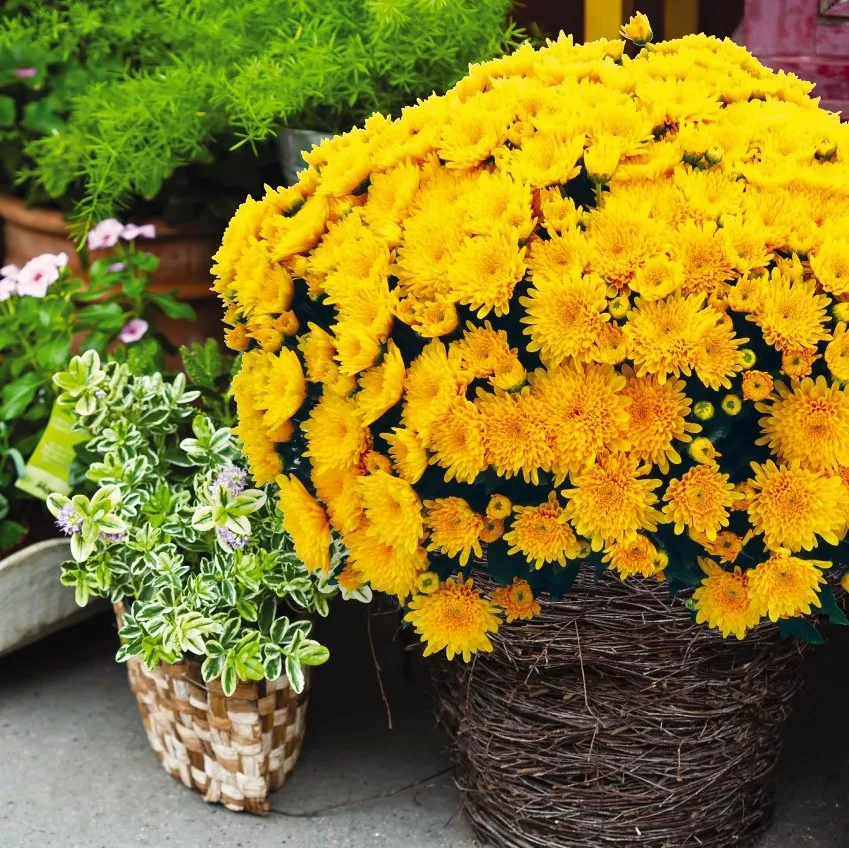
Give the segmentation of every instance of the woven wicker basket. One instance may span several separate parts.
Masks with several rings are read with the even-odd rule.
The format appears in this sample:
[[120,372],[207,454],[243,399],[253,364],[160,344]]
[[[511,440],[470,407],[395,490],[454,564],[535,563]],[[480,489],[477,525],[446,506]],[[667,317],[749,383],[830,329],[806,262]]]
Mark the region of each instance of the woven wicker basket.
[[450,732],[464,808],[479,839],[498,848],[725,848],[751,843],[771,822],[774,771],[781,749],[783,730],[800,679],[801,653],[793,641],[779,641],[775,627],[759,627],[740,643],[694,625],[686,607],[653,581],[620,581],[608,574],[598,583],[583,575],[561,601],[541,600],[542,614],[531,621],[503,627],[493,638],[494,653],[477,655],[469,666],[457,661],[441,664],[437,679],[440,713]]
[[[187,660],[171,665],[161,664],[151,672],[137,657],[126,662],[130,686],[135,695],[149,742],[166,771],[185,785],[200,792],[208,803],[220,803],[231,810],[266,815],[269,811],[268,793],[281,787],[297,761],[304,735],[307,704],[307,688],[300,696],[292,690],[285,675],[274,681],[239,684],[232,696],[225,696],[218,681],[203,683],[198,662]],[[114,610],[120,624],[122,608],[119,603]]]

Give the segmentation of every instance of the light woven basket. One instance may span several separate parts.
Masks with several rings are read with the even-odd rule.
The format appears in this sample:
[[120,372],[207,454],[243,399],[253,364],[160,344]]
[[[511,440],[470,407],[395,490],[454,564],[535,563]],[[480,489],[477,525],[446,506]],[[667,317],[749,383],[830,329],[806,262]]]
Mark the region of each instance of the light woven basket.
[[[219,680],[203,683],[199,663],[188,659],[172,665],[161,664],[151,672],[137,657],[126,662],[130,686],[135,695],[149,742],[165,769],[177,780],[201,793],[206,802],[223,804],[227,809],[262,815],[269,813],[269,793],[281,787],[297,761],[304,735],[307,704],[307,688],[299,695],[292,690],[285,675],[274,681],[240,683],[231,697],[223,693]],[[121,622],[122,604],[115,607],[116,616]]]

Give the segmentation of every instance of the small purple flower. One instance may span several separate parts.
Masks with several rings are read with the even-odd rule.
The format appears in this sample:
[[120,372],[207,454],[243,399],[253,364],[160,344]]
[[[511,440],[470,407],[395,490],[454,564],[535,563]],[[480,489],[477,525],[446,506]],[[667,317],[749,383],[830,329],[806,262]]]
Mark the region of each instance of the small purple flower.
[[37,68],[29,67],[24,68],[17,68],[13,70],[13,74],[17,77],[21,79],[27,79],[35,77],[37,73]]
[[142,319],[131,319],[124,327],[119,335],[119,340],[126,344],[130,344],[139,341],[146,333],[149,327],[148,322]]
[[124,240],[130,241],[140,237],[150,239],[154,239],[156,235],[155,225],[151,224],[142,225],[128,224],[123,229],[121,236]]
[[231,496],[235,497],[242,493],[246,488],[247,476],[244,470],[232,465],[228,465],[222,470],[213,482],[211,489],[214,495],[220,487],[227,490]]
[[97,390],[95,393],[95,397],[99,399],[102,399],[106,397],[106,392],[103,390]]
[[218,539],[225,545],[234,550],[242,549],[247,545],[248,537],[239,535],[235,533],[227,527],[219,527],[217,530]]
[[69,503],[61,508],[55,519],[56,526],[66,535],[71,536],[79,532],[83,523],[83,518],[77,514],[73,504]]
[[113,533],[105,533],[101,532],[99,535],[100,540],[110,543],[115,543],[124,541],[127,535],[123,532]]
[[109,265],[107,269],[109,273],[117,273],[126,270],[126,263],[122,262],[117,262]]
[[23,296],[44,297],[48,289],[59,277],[60,271],[67,265],[68,259],[66,253],[50,254],[46,253],[29,260],[17,274],[17,293]]
[[89,250],[95,250],[109,248],[114,246],[124,231],[124,225],[116,219],[110,218],[100,222],[89,232],[87,242]]

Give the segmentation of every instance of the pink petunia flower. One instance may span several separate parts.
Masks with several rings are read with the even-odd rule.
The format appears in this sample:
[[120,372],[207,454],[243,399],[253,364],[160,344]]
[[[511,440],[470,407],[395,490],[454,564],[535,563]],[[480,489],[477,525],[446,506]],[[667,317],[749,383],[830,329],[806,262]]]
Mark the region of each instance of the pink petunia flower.
[[0,268],[0,276],[14,280],[17,280],[20,273],[20,268],[13,264],[9,264]]
[[17,284],[14,278],[2,276],[4,277],[0,277],[0,302],[7,300],[11,295],[15,293]]
[[121,236],[124,240],[131,241],[138,237],[154,239],[156,235],[155,226],[151,224],[142,225],[140,226],[133,224],[127,224],[124,228]]
[[130,344],[139,341],[146,333],[149,327],[148,322],[142,319],[131,319],[124,327],[119,335],[119,339],[126,344]]
[[115,245],[125,230],[124,225],[116,219],[110,218],[102,221],[95,226],[88,234],[88,249],[95,250],[109,248]]
[[68,259],[66,254],[50,254],[46,253],[29,260],[20,270],[17,276],[17,293],[22,296],[44,297],[48,289],[59,277],[60,271],[67,265]]
[[20,68],[14,69],[13,74],[19,78],[23,79],[32,78],[36,76],[37,72],[37,68],[29,67],[25,68]]

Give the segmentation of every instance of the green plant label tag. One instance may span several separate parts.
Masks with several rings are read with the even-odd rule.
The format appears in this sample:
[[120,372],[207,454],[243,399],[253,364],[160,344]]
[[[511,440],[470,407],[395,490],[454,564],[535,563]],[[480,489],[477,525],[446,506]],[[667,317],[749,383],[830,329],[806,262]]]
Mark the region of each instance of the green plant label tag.
[[74,420],[70,413],[54,404],[47,426],[24,470],[24,474],[18,477],[15,483],[16,487],[44,501],[54,491],[68,496],[71,490],[70,481],[71,466],[75,455],[74,447],[86,438],[86,434],[73,430]]

